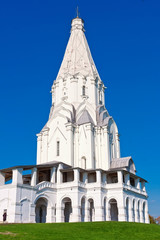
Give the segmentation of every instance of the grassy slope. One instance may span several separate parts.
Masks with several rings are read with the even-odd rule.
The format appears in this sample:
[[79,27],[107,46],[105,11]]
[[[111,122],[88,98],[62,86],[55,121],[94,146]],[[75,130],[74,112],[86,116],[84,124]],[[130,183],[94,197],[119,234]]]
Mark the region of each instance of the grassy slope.
[[[160,240],[160,226],[152,224],[151,225],[147,224],[132,223],[120,222],[96,222],[92,223],[63,223],[57,224],[59,223],[47,224],[20,224],[0,225],[0,239],[7,239],[12,240],[10,239],[27,240],[52,240],[50,239],[57,240],[93,240],[123,240],[121,239],[130,240]],[[1,232],[9,232],[16,233],[16,236],[8,235],[2,235]]]

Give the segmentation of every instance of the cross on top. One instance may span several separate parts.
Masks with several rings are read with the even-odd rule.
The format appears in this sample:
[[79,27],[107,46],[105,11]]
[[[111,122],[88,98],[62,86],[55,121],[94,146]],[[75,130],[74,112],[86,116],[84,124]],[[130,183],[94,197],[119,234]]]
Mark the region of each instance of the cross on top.
[[79,18],[79,10],[77,5],[77,18]]

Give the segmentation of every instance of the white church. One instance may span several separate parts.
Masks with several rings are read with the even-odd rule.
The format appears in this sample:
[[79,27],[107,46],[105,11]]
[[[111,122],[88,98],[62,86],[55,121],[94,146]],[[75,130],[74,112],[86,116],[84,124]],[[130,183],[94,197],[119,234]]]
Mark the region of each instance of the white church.
[[52,104],[48,121],[43,128],[37,135],[37,165],[16,166],[0,170],[0,221],[3,221],[3,215],[6,214],[6,222],[11,223],[39,223],[70,222],[107,221],[121,221],[149,223],[147,195],[145,186],[146,180],[137,175],[135,165],[131,157],[120,157],[120,143],[117,125],[105,107],[105,87],[99,75],[92,57],[84,32],[84,22],[81,18],[77,17],[71,21],[71,33],[61,66],[56,79],[51,87],[52,99]]

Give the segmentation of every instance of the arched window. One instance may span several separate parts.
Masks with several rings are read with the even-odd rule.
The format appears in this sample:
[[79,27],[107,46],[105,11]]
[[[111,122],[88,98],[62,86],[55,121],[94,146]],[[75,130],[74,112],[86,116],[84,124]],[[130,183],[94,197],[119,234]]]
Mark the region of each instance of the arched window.
[[57,156],[61,155],[60,154],[60,143],[61,142],[57,141]]
[[99,92],[99,104],[102,104],[102,93],[100,89]]
[[85,96],[86,95],[85,90],[85,86],[83,86],[82,89],[82,95]]
[[81,159],[81,167],[84,169],[86,169],[86,159],[87,158],[83,157]]

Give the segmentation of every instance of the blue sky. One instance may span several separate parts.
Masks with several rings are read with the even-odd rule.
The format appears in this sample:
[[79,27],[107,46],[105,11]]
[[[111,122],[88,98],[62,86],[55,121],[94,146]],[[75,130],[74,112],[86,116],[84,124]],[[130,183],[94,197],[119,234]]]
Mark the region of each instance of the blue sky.
[[113,116],[118,126],[121,140],[121,156],[132,156],[137,168],[137,174],[148,180],[147,189],[149,196],[149,213],[155,217],[160,215],[160,98],[159,94],[160,82],[160,0],[106,0],[92,1],[65,0],[54,1],[48,0],[42,1],[38,0],[18,1],[5,0],[0,2],[0,109],[1,113],[0,118],[1,131],[0,138],[0,168],[5,168],[14,165],[36,163],[36,135],[47,121],[51,104],[51,96],[50,92],[51,86],[58,72],[69,36],[71,19],[76,16],[76,8],[79,4],[80,17],[84,19],[87,39],[95,62],[102,80],[107,88],[106,93],[106,106],[111,116]]

